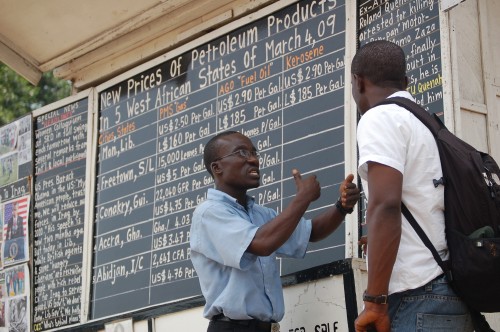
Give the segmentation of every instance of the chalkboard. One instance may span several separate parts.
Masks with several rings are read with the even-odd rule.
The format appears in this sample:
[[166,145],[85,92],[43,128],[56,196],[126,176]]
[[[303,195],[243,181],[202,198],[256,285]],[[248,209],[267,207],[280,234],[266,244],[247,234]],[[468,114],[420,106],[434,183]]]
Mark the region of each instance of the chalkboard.
[[82,98],[38,115],[35,119],[34,202],[34,257],[33,286],[34,290],[33,313],[33,331],[42,331],[80,323],[83,266],[82,262],[84,247],[84,226],[86,174],[87,134],[89,106],[89,98]]
[[407,75],[409,79],[408,91],[415,97],[416,101],[431,113],[435,113],[442,117],[443,113],[443,102],[441,48],[439,10],[439,5],[437,1],[403,0],[382,1],[372,0],[358,2],[358,14],[359,22],[358,38],[360,46],[374,40],[381,39],[392,41],[402,47],[406,55],[407,69]]
[[[297,191],[290,171],[296,166],[304,175],[315,173],[322,184],[322,197],[311,206],[307,216],[321,212],[337,200],[339,183],[344,179],[344,111],[345,1],[301,1],[159,64],[155,63],[148,69],[98,88],[98,139],[97,152],[91,304],[91,320],[200,295],[199,281],[190,261],[189,234],[192,211],[204,199],[208,188],[213,187],[213,180],[203,166],[203,146],[216,133],[227,130],[237,130],[251,138],[260,153],[262,186],[250,192],[258,203],[280,211]],[[306,260],[281,260],[281,269],[283,274],[345,258],[345,231],[342,226],[332,237],[310,247]]]

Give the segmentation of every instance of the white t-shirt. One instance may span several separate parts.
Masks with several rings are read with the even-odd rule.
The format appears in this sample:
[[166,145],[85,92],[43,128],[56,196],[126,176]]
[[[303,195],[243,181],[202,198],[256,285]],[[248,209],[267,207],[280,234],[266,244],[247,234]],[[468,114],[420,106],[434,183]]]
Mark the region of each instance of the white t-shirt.
[[[368,187],[367,178],[368,162],[372,161],[392,167],[403,174],[402,200],[419,223],[443,259],[448,259],[448,253],[444,230],[444,188],[441,184],[435,189],[432,179],[440,179],[442,175],[440,160],[435,139],[425,125],[406,109],[394,104],[373,107],[363,115],[358,125],[357,138],[360,156],[358,171],[360,175],[365,193],[368,197]],[[396,260],[391,277],[389,287],[389,294],[419,287],[443,273],[431,253],[413,229],[406,219],[402,215],[402,234]],[[408,92],[400,91],[389,97],[400,96],[414,100]]]

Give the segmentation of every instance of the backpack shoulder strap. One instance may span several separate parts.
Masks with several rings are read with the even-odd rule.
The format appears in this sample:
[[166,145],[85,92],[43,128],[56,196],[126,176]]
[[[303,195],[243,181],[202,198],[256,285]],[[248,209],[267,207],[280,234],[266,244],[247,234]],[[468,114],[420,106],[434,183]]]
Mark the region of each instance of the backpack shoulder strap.
[[[386,104],[395,104],[405,108],[417,117],[432,133],[435,139],[437,139],[439,131],[446,128],[437,116],[432,116],[419,105],[408,98],[400,97],[392,97],[384,100],[376,105],[375,106]],[[431,252],[434,258],[445,274],[446,274],[449,281],[453,280],[451,271],[448,265],[442,260],[434,246],[419,224],[403,202],[401,204],[401,210],[403,214],[425,245]]]
[[450,283],[453,279],[452,273],[449,266],[442,260],[434,246],[424,231],[418,223],[412,214],[402,201],[401,206],[402,212],[403,214],[419,236],[425,245],[431,252],[435,260],[441,268],[446,275]]
[[439,131],[446,128],[440,119],[435,114],[431,115],[426,110],[416,103],[411,100],[407,98],[401,97],[392,97],[384,100],[376,104],[375,106],[386,104],[395,104],[404,108],[411,112],[415,116],[430,130],[434,137],[437,137]]

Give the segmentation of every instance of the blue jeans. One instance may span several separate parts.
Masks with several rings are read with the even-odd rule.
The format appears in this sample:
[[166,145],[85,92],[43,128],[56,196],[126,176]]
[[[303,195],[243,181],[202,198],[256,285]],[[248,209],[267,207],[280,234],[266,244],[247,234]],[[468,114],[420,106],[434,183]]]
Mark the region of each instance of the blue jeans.
[[451,288],[445,276],[441,275],[425,285],[415,289],[389,295],[389,313],[391,320],[391,331],[396,332],[415,332],[440,331],[466,332],[473,331],[472,320],[468,309],[464,302],[457,296]]

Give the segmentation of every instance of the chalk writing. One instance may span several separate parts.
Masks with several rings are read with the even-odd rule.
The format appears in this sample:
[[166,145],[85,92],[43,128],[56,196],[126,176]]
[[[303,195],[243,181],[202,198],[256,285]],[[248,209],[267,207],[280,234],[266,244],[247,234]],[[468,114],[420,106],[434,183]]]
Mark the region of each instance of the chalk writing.
[[407,64],[407,75],[409,79],[408,91],[414,96],[417,102],[425,107],[428,111],[442,116],[443,112],[442,72],[440,40],[439,7],[436,0],[419,0],[413,1],[399,0],[397,1],[365,1],[359,8],[359,27],[358,38],[361,46],[372,40],[383,39],[391,41],[401,46],[405,52]]
[[[217,133],[226,130],[234,130],[251,137],[260,153],[261,186],[251,192],[257,202],[278,211],[296,191],[290,169],[297,167],[305,172],[325,172],[321,182],[331,199],[316,203],[315,210],[331,206],[336,196],[333,192],[343,178],[343,154],[337,136],[343,125],[343,96],[344,83],[345,1],[325,1],[302,1],[149,69],[108,88],[100,93],[97,191],[94,212],[95,224],[92,308],[93,319],[197,295],[200,291],[196,273],[191,264],[189,247],[191,215],[195,207],[207,198],[207,189],[213,187],[214,181],[205,169],[203,153],[205,143]],[[324,263],[333,259],[332,252],[343,245],[344,239],[337,239],[340,243],[323,243],[331,250],[325,250]],[[311,166],[310,159],[321,159],[320,169]],[[294,270],[293,265],[283,261],[283,271]],[[338,249],[339,259],[344,258],[344,252]],[[319,261],[307,263],[315,266]]]
[[80,319],[81,304],[83,241],[85,194],[85,164],[87,133],[87,100],[81,100],[61,108],[53,110],[36,118],[35,135],[34,221],[34,293],[33,330],[41,331],[78,323]]

